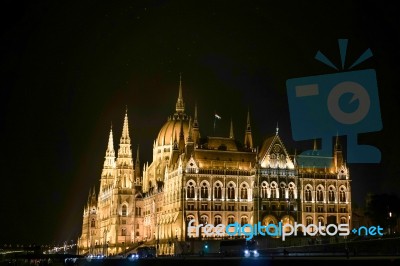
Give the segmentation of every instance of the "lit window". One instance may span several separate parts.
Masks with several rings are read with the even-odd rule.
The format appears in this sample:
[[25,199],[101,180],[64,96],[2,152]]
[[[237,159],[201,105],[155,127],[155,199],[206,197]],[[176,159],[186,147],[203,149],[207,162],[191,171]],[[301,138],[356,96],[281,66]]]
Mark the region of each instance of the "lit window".
[[194,184],[193,182],[189,182],[187,189],[187,198],[194,198],[195,196]]
[[214,189],[214,198],[217,199],[221,199],[222,195],[222,189],[220,183],[216,183]]
[[201,198],[208,198],[208,188],[206,183],[203,183],[201,189]]
[[235,191],[234,186],[231,182],[228,187],[228,199],[234,199],[235,197]]
[[92,218],[91,223],[91,227],[95,227],[95,220],[96,219]]

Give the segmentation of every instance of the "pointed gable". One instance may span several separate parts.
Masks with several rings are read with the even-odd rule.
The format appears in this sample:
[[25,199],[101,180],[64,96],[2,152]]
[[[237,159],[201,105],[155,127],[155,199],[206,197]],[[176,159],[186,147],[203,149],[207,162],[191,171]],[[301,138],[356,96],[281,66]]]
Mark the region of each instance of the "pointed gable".
[[273,168],[285,168],[294,169],[294,165],[283,143],[278,134],[270,137],[265,140],[260,150],[259,155],[260,160],[259,162],[262,168],[272,167]]
[[198,173],[199,169],[199,168],[196,162],[193,157],[192,155],[186,165],[186,172],[194,173]]

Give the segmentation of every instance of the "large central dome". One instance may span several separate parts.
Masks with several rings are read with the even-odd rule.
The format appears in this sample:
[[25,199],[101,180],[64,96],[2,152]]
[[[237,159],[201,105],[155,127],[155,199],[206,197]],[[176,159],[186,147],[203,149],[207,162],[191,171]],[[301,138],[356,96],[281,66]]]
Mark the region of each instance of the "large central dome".
[[182,127],[185,138],[186,139],[188,135],[189,131],[189,120],[186,114],[176,114],[171,118],[169,118],[167,122],[164,124],[159,133],[156,141],[156,145],[159,146],[169,145],[173,144],[174,140],[179,140],[179,137],[181,129],[181,125],[182,123]]
[[185,113],[185,106],[183,101],[182,92],[182,83],[180,78],[179,93],[178,98],[176,104],[176,110],[175,114],[171,117],[169,117],[167,122],[163,126],[160,131],[156,140],[156,146],[160,146],[169,145],[173,144],[174,140],[178,141],[180,134],[182,128],[185,139],[188,137],[189,129],[189,117]]

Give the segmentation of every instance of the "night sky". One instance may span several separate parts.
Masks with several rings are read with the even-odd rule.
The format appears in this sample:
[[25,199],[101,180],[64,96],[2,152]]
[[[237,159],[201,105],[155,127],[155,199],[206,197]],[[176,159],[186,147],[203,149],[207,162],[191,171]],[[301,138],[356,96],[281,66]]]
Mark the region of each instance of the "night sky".
[[228,136],[231,116],[234,124],[235,135],[239,140],[243,140],[247,110],[250,109],[253,135],[256,145],[261,145],[263,139],[274,133],[278,121],[281,135],[290,154],[312,146],[312,141],[296,142],[292,140],[286,91],[286,79],[337,72],[313,58],[319,49],[337,65],[340,61],[337,38],[349,39],[346,62],[352,62],[369,47],[375,55],[354,69],[376,68],[383,125],[383,131],[359,135],[360,142],[378,147],[382,153],[382,162],[378,164],[350,164],[353,199],[358,205],[363,205],[366,193],[398,193],[400,169],[398,161],[399,140],[396,128],[399,120],[400,26],[398,13],[392,2],[380,4],[369,1],[327,3],[323,1],[306,4],[295,1],[224,1],[149,1],[124,2],[115,1],[51,1],[31,2],[17,6],[10,1],[3,2],[1,7],[0,62],[1,70],[0,99],[1,150],[0,243],[60,243],[66,240],[76,240],[80,233],[83,209],[90,188],[99,183],[111,122],[113,126],[115,149],[119,142],[125,110],[127,105],[134,155],[140,143],[140,163],[151,162],[153,141],[169,115],[173,114],[178,93],[179,73],[182,73],[183,94],[187,113],[193,115],[195,102],[198,106],[201,135],[213,135],[214,111],[223,118],[217,122],[216,134]]

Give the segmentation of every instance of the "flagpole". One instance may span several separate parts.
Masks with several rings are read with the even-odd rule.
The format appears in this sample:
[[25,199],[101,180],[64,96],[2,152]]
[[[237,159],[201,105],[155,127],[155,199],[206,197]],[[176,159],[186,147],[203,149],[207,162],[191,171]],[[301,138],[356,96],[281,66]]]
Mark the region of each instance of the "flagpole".
[[221,118],[215,111],[214,116],[214,136],[215,136],[216,122],[217,118],[218,119],[220,120]]
[[214,130],[213,135],[215,138],[215,134],[216,122],[216,117],[214,114]]

